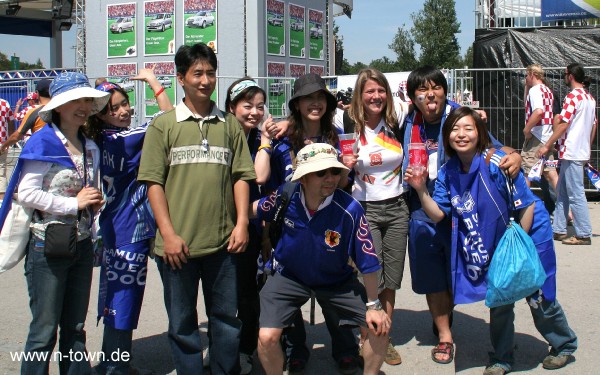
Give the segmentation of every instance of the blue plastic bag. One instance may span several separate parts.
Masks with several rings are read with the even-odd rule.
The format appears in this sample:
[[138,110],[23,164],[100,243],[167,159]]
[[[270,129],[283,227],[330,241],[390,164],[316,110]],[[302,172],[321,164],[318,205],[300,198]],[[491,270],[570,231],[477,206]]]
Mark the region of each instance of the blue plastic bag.
[[499,242],[491,261],[487,276],[487,289],[485,302],[488,307],[496,307],[513,303],[530,295],[539,290],[546,280],[546,274],[531,237],[511,218],[509,226]]

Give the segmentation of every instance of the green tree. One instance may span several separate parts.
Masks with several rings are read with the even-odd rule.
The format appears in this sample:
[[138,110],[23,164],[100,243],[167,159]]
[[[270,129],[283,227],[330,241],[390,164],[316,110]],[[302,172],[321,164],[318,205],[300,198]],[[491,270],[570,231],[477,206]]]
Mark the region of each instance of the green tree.
[[468,67],[468,68],[472,68],[474,64],[473,50],[473,46],[470,46],[465,53],[464,57],[462,59],[461,68]]
[[357,62],[351,66],[350,73],[348,74],[357,74],[360,70],[368,67],[367,65],[361,62]]
[[377,59],[374,60],[368,65],[372,68],[377,69],[382,72],[384,73],[389,72],[395,72],[400,70],[398,62],[390,60],[387,56]]
[[[40,69],[44,69],[43,63],[39,57],[38,60],[33,64],[22,61],[20,61],[20,65],[19,69],[23,70]],[[0,71],[4,71],[13,70],[10,58],[4,53],[0,52]]]
[[11,70],[11,63],[10,59],[8,59],[7,55],[1,52],[0,53],[0,70],[4,71],[7,70]]
[[352,68],[352,66],[346,58],[343,58],[342,61],[341,66],[338,70],[336,67],[336,75],[347,75],[351,74]]
[[410,71],[414,69],[418,66],[415,50],[415,42],[409,30],[405,29],[404,23],[398,30],[391,44],[387,46],[396,53],[398,70],[403,71]]
[[421,53],[419,59],[419,65],[431,65],[440,68],[458,68],[461,61],[460,54],[460,50],[456,36],[460,31],[460,24],[456,19],[455,0],[426,0],[421,11],[411,14],[413,25],[411,32],[415,42],[419,44]]

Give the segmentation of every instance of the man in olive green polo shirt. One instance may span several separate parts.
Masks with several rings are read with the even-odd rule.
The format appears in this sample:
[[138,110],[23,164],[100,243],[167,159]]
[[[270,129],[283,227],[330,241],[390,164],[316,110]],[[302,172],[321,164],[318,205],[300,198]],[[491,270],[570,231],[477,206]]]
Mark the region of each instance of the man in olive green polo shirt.
[[232,374],[240,372],[239,355],[239,332],[242,324],[237,318],[237,294],[235,254],[244,251],[248,241],[249,180],[257,178],[242,128],[234,116],[222,113],[210,99],[216,84],[217,61],[214,52],[202,42],[191,46],[181,46],[175,57],[177,79],[186,97],[172,110],[157,117],[148,128],[143,149],[138,179],[147,183],[149,200],[159,229],[156,240],[156,259],[163,280],[165,304],[169,318],[169,339],[177,374],[197,374],[202,365],[202,352],[196,308],[199,283],[201,278],[211,338],[210,351],[211,374]]

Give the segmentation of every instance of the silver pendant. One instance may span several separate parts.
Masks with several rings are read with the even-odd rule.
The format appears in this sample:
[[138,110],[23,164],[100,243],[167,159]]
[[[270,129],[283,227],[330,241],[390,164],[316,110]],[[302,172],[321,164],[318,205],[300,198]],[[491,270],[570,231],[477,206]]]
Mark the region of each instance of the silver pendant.
[[202,141],[201,148],[203,152],[208,152],[209,150],[209,146],[208,141],[207,139],[203,139]]

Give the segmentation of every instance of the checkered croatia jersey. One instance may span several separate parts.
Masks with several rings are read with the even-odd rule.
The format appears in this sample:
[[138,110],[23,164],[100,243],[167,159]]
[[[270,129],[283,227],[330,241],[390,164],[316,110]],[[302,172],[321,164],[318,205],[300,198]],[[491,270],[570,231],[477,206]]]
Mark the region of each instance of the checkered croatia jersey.
[[589,92],[582,88],[576,88],[567,95],[563,103],[563,107],[560,115],[561,121],[569,124],[568,128],[558,141],[559,149],[559,159],[585,161],[589,160],[590,154],[590,142],[591,132],[593,125],[596,120],[596,112],[595,114],[596,101]]
[[10,105],[6,100],[0,98],[0,142],[4,143],[7,139],[8,135],[8,125],[11,120],[14,120],[14,115]]

